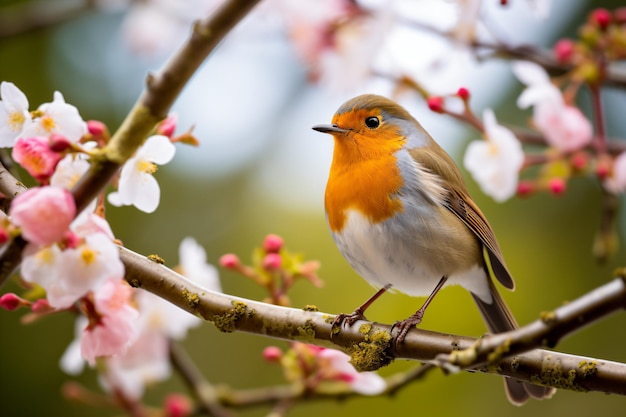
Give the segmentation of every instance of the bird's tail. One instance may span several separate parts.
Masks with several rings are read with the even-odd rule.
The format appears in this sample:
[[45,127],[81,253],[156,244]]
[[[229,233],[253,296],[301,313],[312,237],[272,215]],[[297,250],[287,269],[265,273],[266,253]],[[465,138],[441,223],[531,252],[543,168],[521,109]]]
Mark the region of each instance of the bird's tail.
[[[477,296],[473,294],[472,295],[487,326],[490,333],[501,333],[513,330],[519,327],[512,313],[497,290],[492,278],[489,279],[490,290],[492,297],[492,303],[487,303]],[[506,377],[504,382],[507,396],[510,402],[515,405],[522,405],[531,397],[539,399],[550,398],[555,392],[555,388],[540,386]]]

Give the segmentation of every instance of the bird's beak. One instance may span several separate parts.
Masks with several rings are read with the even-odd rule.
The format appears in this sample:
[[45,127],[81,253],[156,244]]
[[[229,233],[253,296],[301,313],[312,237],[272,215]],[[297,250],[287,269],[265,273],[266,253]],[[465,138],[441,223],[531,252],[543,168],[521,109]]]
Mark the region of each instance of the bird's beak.
[[332,134],[335,133],[345,133],[349,130],[340,128],[338,125],[334,124],[320,124],[312,127],[312,129],[317,131],[319,132]]

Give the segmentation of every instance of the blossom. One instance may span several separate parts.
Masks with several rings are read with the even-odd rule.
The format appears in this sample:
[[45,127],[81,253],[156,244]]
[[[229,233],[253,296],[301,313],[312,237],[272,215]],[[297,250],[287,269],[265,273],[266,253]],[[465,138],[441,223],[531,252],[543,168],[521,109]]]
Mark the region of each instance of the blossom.
[[150,213],[157,209],[160,198],[160,189],[156,180],[152,175],[156,170],[158,165],[166,164],[172,159],[175,153],[175,147],[166,136],[159,135],[149,137],[143,146],[139,148],[135,155],[126,162],[122,168],[117,192],[113,192],[108,195],[108,200],[113,206],[133,205],[143,212]]
[[21,90],[12,83],[4,81],[0,83],[0,96],[2,99],[0,102],[0,147],[12,147],[17,139],[25,128],[31,123],[31,117],[28,108],[29,104],[27,98]]
[[610,192],[615,194],[626,191],[626,152],[623,152],[614,159],[613,163],[612,174],[605,179],[604,183],[604,187]]
[[498,124],[492,109],[486,109],[483,114],[483,118],[487,140],[471,142],[464,156],[464,165],[473,176],[483,191],[497,201],[502,202],[514,195],[517,189],[518,175],[524,161],[524,154],[520,143],[511,131]]
[[543,133],[548,144],[563,151],[572,151],[583,147],[590,143],[593,137],[593,133],[591,124],[578,108],[566,104],[559,89],[551,83],[548,75],[542,67],[534,63],[523,61],[515,61],[513,65],[513,72],[527,87],[518,98],[517,103],[520,108],[534,106],[533,119],[535,126]]
[[117,280],[108,280],[101,289],[94,293],[94,302],[97,318],[89,318],[94,322],[86,327],[81,339],[81,353],[83,358],[94,366],[96,358],[123,354],[128,347],[134,342],[138,335],[137,319],[139,314],[137,310],[131,305],[133,290],[125,281]]
[[87,132],[86,124],[81,117],[78,110],[75,106],[66,103],[63,96],[60,92],[56,91],[52,102],[42,104],[37,111],[37,116],[29,126],[22,131],[22,136],[48,136],[55,134],[62,136],[72,143],[78,142]]
[[61,154],[52,150],[50,146],[48,137],[38,137],[18,138],[13,150],[12,155],[13,159],[29,172],[34,178],[42,182],[48,180],[53,174],[57,165],[62,158]]
[[90,291],[98,290],[108,279],[122,280],[124,268],[119,256],[119,251],[113,242],[103,233],[95,233],[82,239],[76,247],[69,247],[62,251],[57,245],[50,245],[42,248],[30,247],[24,258],[22,266],[22,276],[26,281],[38,283],[46,290],[49,303],[53,308],[67,308]]
[[352,390],[363,395],[377,395],[383,392],[386,387],[386,381],[375,372],[358,372],[350,363],[350,357],[343,352],[333,349],[321,349],[318,354],[319,358],[324,364],[327,373],[326,378],[332,380],[334,379],[348,383]]
[[17,196],[12,202],[10,212],[12,222],[21,228],[22,235],[29,242],[44,246],[60,240],[68,229],[76,213],[75,201],[69,191],[58,187],[47,186],[32,188]]
[[190,237],[186,237],[181,242],[179,248],[179,267],[181,274],[188,278],[195,283],[208,289],[219,292],[222,291],[221,286],[216,268],[207,262],[206,251],[198,244],[196,240]]
[[118,354],[107,359],[106,368],[99,380],[105,389],[111,390],[113,388],[121,390],[128,398],[137,399],[141,397],[147,384],[167,379],[171,374],[171,366],[169,358],[169,349],[168,340],[161,333],[154,331],[144,331],[139,336],[126,350],[123,354]]

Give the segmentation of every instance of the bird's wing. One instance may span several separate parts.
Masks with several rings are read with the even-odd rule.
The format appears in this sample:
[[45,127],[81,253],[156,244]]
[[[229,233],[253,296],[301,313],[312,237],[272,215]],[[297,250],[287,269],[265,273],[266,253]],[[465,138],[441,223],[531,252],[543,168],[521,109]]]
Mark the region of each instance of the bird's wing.
[[487,250],[488,258],[486,255],[485,260],[488,270],[493,273],[503,286],[509,289],[514,289],[514,282],[512,277],[505,265],[502,254],[494,233],[486,218],[471,198],[461,174],[450,156],[433,140],[428,148],[420,147],[411,149],[410,153],[414,160],[422,169],[426,169],[441,178],[448,194],[443,197],[443,205],[460,219],[477,237],[484,245]]
[[445,200],[444,206],[457,216],[481,241],[484,245],[488,256],[485,256],[485,261],[489,272],[493,274],[503,286],[509,289],[514,289],[514,282],[512,277],[505,265],[502,254],[493,231],[484,216],[480,210],[469,196],[461,196],[454,192],[450,192],[450,195]]

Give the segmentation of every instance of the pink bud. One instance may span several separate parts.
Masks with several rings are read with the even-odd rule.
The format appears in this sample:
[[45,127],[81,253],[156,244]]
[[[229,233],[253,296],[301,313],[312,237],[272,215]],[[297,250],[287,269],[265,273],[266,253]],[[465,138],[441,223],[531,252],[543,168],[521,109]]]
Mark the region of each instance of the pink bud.
[[189,416],[193,410],[193,406],[189,398],[181,394],[168,394],[164,401],[164,409],[166,417],[182,417]]
[[6,293],[0,297],[0,307],[8,311],[12,311],[15,310],[19,307],[26,305],[27,301],[13,293]]
[[600,180],[604,180],[608,177],[611,170],[609,165],[600,161],[596,167],[596,174]]
[[584,152],[578,152],[571,156],[571,164],[573,168],[580,171],[586,168],[588,164],[589,160],[588,155]]
[[534,192],[535,188],[534,184],[530,181],[519,181],[517,189],[517,193],[520,197],[524,197],[529,195]]
[[560,195],[564,193],[566,189],[566,183],[564,179],[562,178],[551,178],[548,183],[548,187],[550,191],[553,195]]
[[238,268],[241,264],[241,263],[237,255],[233,254],[224,254],[219,260],[219,265],[225,268],[230,269],[234,269]]
[[464,87],[460,87],[457,92],[456,94],[463,100],[466,101],[470,98],[470,90]]
[[278,253],[283,246],[283,239],[279,236],[274,234],[270,234],[265,237],[263,244],[263,249],[268,253]]
[[5,243],[9,240],[10,237],[8,232],[5,227],[0,226],[0,245],[4,244]]
[[603,31],[607,28],[611,21],[611,13],[607,9],[599,8],[592,11],[590,18],[591,22],[597,24]]
[[569,62],[573,54],[574,50],[574,42],[569,39],[561,39],[553,46],[553,53],[558,62],[565,63]]
[[168,115],[166,119],[159,123],[156,129],[157,134],[166,136],[171,138],[176,128],[178,121],[178,117],[176,113],[171,113],[173,114]]
[[444,101],[442,97],[440,96],[429,96],[427,100],[427,104],[430,110],[437,113],[442,113],[443,111],[443,107]]
[[49,138],[49,146],[51,150],[58,153],[63,152],[71,146],[71,142],[64,136],[56,133],[52,133]]
[[90,134],[97,137],[101,137],[107,132],[107,128],[105,124],[100,121],[96,120],[90,120],[88,121],[87,122],[87,129]]
[[21,228],[22,235],[27,241],[44,246],[61,240],[64,236],[76,214],[76,206],[72,194],[66,189],[51,186],[31,188],[16,197],[11,203],[10,214],[12,222]]
[[274,253],[270,253],[265,256],[265,257],[262,262],[262,266],[264,270],[272,271],[280,269],[280,268],[282,264],[282,257],[278,254]]
[[19,138],[16,143],[13,149],[12,154],[13,159],[25,169],[36,179],[40,181],[46,181],[53,174],[57,164],[62,159],[62,155],[54,151],[50,147],[48,137],[30,137],[28,138]]
[[39,299],[33,303],[31,308],[33,312],[38,313],[43,313],[48,312],[53,310],[53,309],[50,305],[47,299]]
[[263,359],[270,363],[278,363],[282,356],[282,352],[279,347],[273,346],[269,346],[265,348],[264,349],[262,353]]

